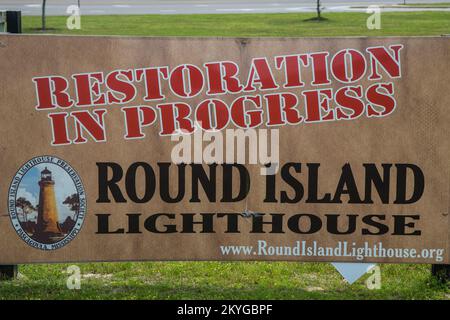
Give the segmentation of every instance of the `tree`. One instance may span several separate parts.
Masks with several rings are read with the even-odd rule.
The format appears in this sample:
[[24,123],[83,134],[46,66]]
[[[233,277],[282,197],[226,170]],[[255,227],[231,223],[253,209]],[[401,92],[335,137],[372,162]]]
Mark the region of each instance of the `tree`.
[[317,8],[316,6],[317,14],[317,20],[321,20],[321,1],[319,0],[317,0]]
[[36,207],[33,206],[30,201],[23,197],[19,197],[16,201],[16,206],[20,208],[21,208],[22,214],[25,222],[29,222],[28,221],[27,215],[28,215],[33,212],[36,211]]
[[74,216],[73,220],[76,221],[79,212],[80,206],[79,196],[78,193],[75,193],[70,196],[66,197],[66,199],[62,203],[68,206],[69,206],[70,210],[74,212]]
[[46,0],[43,0],[42,5],[42,30],[45,31],[46,29]]

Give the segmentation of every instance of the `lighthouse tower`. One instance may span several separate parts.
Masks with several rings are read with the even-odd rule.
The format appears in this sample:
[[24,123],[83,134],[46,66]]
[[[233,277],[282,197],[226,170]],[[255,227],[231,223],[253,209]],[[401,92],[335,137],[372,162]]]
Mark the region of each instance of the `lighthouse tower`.
[[52,242],[53,238],[62,236],[62,233],[58,223],[58,213],[57,209],[55,191],[54,189],[55,183],[52,179],[52,172],[46,168],[41,173],[41,179],[39,182],[40,189],[38,213],[36,231],[35,235],[40,241],[47,242]]

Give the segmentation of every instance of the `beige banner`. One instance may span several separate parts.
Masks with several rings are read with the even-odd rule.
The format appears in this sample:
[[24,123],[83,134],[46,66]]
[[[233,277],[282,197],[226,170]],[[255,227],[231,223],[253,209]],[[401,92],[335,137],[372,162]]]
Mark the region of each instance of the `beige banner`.
[[[41,36],[3,35],[0,39],[0,154],[0,264],[43,262],[149,260],[267,260],[355,262],[449,263],[450,150],[449,146],[450,100],[450,37],[379,38],[266,38],[244,39],[222,38],[149,38]],[[243,159],[225,157],[240,138],[248,142],[232,151],[243,152]],[[174,154],[181,150],[188,150],[182,163],[175,163]],[[252,149],[250,141],[256,142],[258,147]]]

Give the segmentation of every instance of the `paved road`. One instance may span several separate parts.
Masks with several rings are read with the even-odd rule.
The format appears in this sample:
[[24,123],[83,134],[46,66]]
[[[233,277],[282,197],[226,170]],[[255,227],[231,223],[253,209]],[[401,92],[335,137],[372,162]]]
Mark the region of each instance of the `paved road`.
[[[315,10],[315,0],[245,0],[241,1],[237,0],[80,0],[81,4],[81,13],[88,15],[117,14],[182,14],[205,13],[247,13],[306,12]],[[364,11],[364,9],[356,9],[350,7],[354,6],[366,6],[372,4],[395,4],[402,3],[403,0],[323,0],[323,5],[326,11]],[[40,15],[42,0],[0,0],[0,9],[17,10],[22,10],[23,15]],[[68,6],[76,4],[78,0],[47,0],[47,15],[65,15]],[[407,0],[407,3],[443,2],[445,0]]]

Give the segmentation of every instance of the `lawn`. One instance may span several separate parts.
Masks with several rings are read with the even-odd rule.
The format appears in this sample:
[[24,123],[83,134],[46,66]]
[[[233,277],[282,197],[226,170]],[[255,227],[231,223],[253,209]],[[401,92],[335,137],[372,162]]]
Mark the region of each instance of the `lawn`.
[[[0,299],[161,299],[445,299],[450,300],[450,286],[439,283],[431,277],[430,265],[381,265],[381,289],[371,291],[365,286],[366,275],[353,285],[349,285],[330,264],[321,263],[247,262],[143,262],[137,263],[98,263],[80,264],[82,279],[80,290],[69,290],[66,286],[68,265],[64,264],[20,266],[20,276],[14,281],[0,281]],[[199,36],[270,37],[287,36],[291,37],[332,36],[409,36],[450,34],[450,12],[412,12],[408,13],[382,13],[382,30],[367,30],[366,25],[367,13],[327,13],[325,21],[312,21],[313,14],[168,15],[106,16],[82,16],[82,30],[69,31],[65,27],[66,17],[48,17],[49,33],[95,35],[183,36]],[[40,17],[23,17],[24,33],[39,33]]]
[[[47,17],[48,33],[82,35],[127,35],[150,36],[212,36],[247,37],[294,37],[331,36],[386,36],[390,35],[403,36],[434,35],[450,34],[450,12],[390,12],[381,14],[381,30],[369,30],[366,26],[366,20],[369,15],[364,13],[327,13],[323,16],[328,20],[320,21],[311,20],[315,15],[310,13],[292,14],[240,14],[180,15],[82,16],[81,30],[67,30],[66,25],[66,17]],[[24,33],[42,32],[37,29],[41,26],[40,17],[23,17],[23,23]]]
[[66,284],[68,276],[66,270],[69,265],[37,265],[19,266],[21,274],[17,280],[0,282],[0,298],[5,299],[144,299],[450,299],[450,290],[447,285],[439,283],[430,275],[430,265],[381,265],[381,289],[369,290],[365,284],[368,274],[352,285],[345,282],[336,270],[329,264],[321,263],[265,262],[150,262],[148,263],[101,263],[79,264],[82,275],[81,290],[68,290]]

